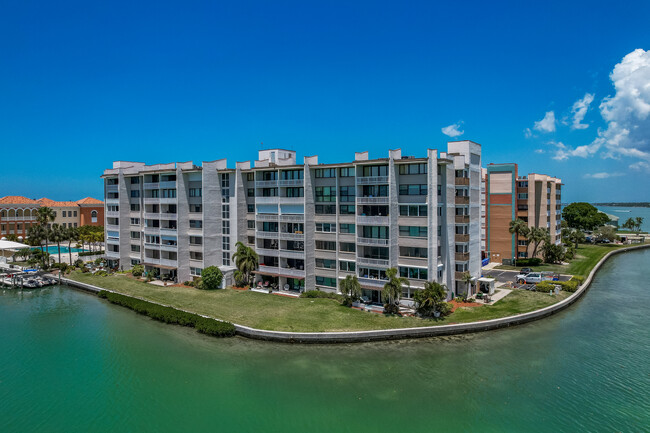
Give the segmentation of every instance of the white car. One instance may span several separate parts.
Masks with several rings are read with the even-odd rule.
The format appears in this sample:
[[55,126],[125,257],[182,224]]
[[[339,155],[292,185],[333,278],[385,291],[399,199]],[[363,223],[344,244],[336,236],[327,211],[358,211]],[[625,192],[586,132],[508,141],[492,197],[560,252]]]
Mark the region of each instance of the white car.
[[515,277],[516,281],[521,284],[536,284],[544,280],[544,278],[541,273],[537,272],[531,272],[533,273],[524,274],[520,274]]

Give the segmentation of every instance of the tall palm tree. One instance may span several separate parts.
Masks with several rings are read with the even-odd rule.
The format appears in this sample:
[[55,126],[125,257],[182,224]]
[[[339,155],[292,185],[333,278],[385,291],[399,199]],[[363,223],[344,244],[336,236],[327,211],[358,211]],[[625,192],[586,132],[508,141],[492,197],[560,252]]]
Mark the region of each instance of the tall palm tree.
[[388,280],[384,285],[382,292],[382,297],[387,300],[384,307],[384,311],[390,313],[395,311],[395,305],[399,300],[402,293],[403,287],[411,287],[408,279],[398,276],[398,272],[397,268],[388,268],[386,271],[386,276]]
[[440,305],[446,300],[447,294],[447,288],[446,286],[435,281],[425,282],[423,290],[417,290],[413,297],[418,313],[425,317],[433,315],[435,312],[439,310]]
[[29,245],[34,246],[40,247],[42,253],[44,253],[43,245],[42,242],[45,236],[43,227],[40,225],[31,225],[27,230],[26,234]]
[[340,282],[340,288],[341,292],[345,295],[347,300],[354,302],[360,298],[362,293],[362,289],[356,275],[347,275],[345,279]]
[[466,285],[467,290],[466,291],[466,297],[470,297],[473,293],[470,293],[470,289],[473,278],[471,274],[468,272],[464,272],[462,276],[462,280]]
[[634,224],[637,229],[637,231],[641,231],[641,227],[644,219],[643,217],[636,217],[635,220],[635,224]]
[[68,249],[70,266],[72,266],[72,260],[71,243],[74,241],[78,241],[79,237],[78,229],[74,227],[68,227],[66,231],[66,238],[68,242]]
[[536,253],[540,244],[543,242],[550,242],[550,236],[546,229],[538,227],[532,227],[528,236],[529,240],[533,242],[534,246],[533,250],[532,257],[536,257]]
[[37,221],[43,229],[43,240],[45,240],[45,245],[47,250],[49,247],[49,241],[51,232],[48,226],[49,223],[54,221],[55,217],[56,219],[55,213],[51,208],[47,207],[40,207],[37,212]]
[[66,240],[66,231],[63,227],[56,223],[54,223],[51,228],[50,232],[51,232],[50,236],[52,241],[57,244],[58,256],[58,262],[61,263],[61,252],[60,250],[61,246],[61,242]]
[[521,237],[528,238],[530,233],[530,229],[525,221],[520,219],[516,219],[509,222],[509,231],[511,234],[515,234],[516,242],[515,241],[516,247],[514,252],[515,260],[515,267],[517,263],[519,238]]
[[237,242],[236,245],[237,250],[232,257],[235,262],[235,264],[239,271],[239,274],[244,281],[245,284],[250,284],[252,272],[258,268],[259,264],[259,258],[254,249],[245,245],[241,242]]

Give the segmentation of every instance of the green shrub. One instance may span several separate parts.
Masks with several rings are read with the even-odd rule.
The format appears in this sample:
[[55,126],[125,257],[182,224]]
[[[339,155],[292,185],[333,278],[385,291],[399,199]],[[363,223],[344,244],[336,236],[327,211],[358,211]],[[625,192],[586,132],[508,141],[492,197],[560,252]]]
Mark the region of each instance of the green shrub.
[[102,251],[92,251],[80,252],[78,253],[78,257],[88,256],[104,254],[104,250],[100,250]]
[[78,259],[74,262],[74,266],[78,268],[82,268],[84,265],[84,263],[82,259]]
[[192,287],[194,286],[194,282],[192,281],[185,281],[184,280],[183,285]]
[[552,290],[554,290],[554,286],[556,282],[550,283],[552,282],[546,281],[542,281],[535,286],[535,290],[541,292],[548,292]]
[[105,271],[101,270],[94,273],[95,276],[100,276],[104,277],[108,276],[108,273]]
[[199,332],[210,335],[223,337],[236,335],[234,325],[228,322],[223,322],[203,317],[193,313],[186,312],[123,295],[106,291],[99,291],[98,297],[106,299],[110,302],[119,305],[129,308],[138,313],[159,321],[170,324],[193,327]]
[[55,263],[51,265],[51,269],[52,268],[61,270],[61,272],[65,273],[67,270],[69,266],[68,264],[64,263]]
[[539,266],[542,262],[541,258],[534,257],[536,258],[517,259],[516,264],[521,267]]
[[305,298],[325,298],[337,300],[339,302],[344,302],[345,296],[332,292],[328,292],[317,290],[309,290],[301,293],[300,297]]
[[134,265],[131,271],[131,274],[135,277],[139,277],[143,275],[144,271],[144,266],[142,265]]
[[571,293],[575,292],[584,281],[584,278],[579,276],[574,276],[568,281],[545,281],[541,282],[536,285],[536,291],[544,292],[548,292],[549,290],[553,290],[555,285],[560,286],[562,290]]
[[441,302],[438,307],[438,311],[440,312],[441,316],[446,316],[450,314],[452,309],[453,308],[451,303],[445,302]]
[[389,315],[394,315],[399,314],[399,306],[393,303],[388,303],[384,305],[384,309],[383,313]]
[[209,290],[213,290],[221,288],[222,278],[223,280],[223,275],[221,271],[218,267],[214,266],[210,266],[202,270],[201,274],[202,284],[202,289]]

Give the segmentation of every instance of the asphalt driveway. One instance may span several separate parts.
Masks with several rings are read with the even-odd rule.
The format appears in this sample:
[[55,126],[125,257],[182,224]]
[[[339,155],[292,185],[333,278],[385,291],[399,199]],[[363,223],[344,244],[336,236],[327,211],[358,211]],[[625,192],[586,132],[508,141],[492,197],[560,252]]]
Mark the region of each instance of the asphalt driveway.
[[[488,277],[495,278],[498,282],[507,283],[516,283],[515,278],[519,273],[519,271],[502,270],[496,269],[482,271],[483,276]],[[566,275],[560,275],[560,281],[568,281],[572,276]]]

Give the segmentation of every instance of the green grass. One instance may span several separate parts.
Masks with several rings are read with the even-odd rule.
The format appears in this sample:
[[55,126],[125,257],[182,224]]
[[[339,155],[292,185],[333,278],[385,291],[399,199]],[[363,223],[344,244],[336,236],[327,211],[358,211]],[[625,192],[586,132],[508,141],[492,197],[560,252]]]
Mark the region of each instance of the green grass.
[[179,287],[173,286],[161,287],[134,280],[124,275],[101,277],[76,271],[69,275],[71,279],[178,308],[239,324],[267,330],[303,332],[350,331],[428,326],[484,320],[531,311],[557,302],[569,295],[562,293],[555,298],[546,294],[516,290],[493,306],[485,306],[470,308],[461,308],[442,320],[427,320],[411,317],[389,317],[379,314],[361,311],[343,306],[331,299],[291,298],[248,291],[241,291],[230,289],[211,291],[205,291],[185,286]]
[[[557,272],[563,274],[587,276],[600,259],[609,252],[616,249],[625,248],[621,245],[604,244],[598,245],[580,244],[576,252],[576,257],[568,265],[550,264],[543,264],[531,267],[536,271],[544,271]],[[516,266],[500,265],[495,269],[514,270],[519,270],[522,266]]]

